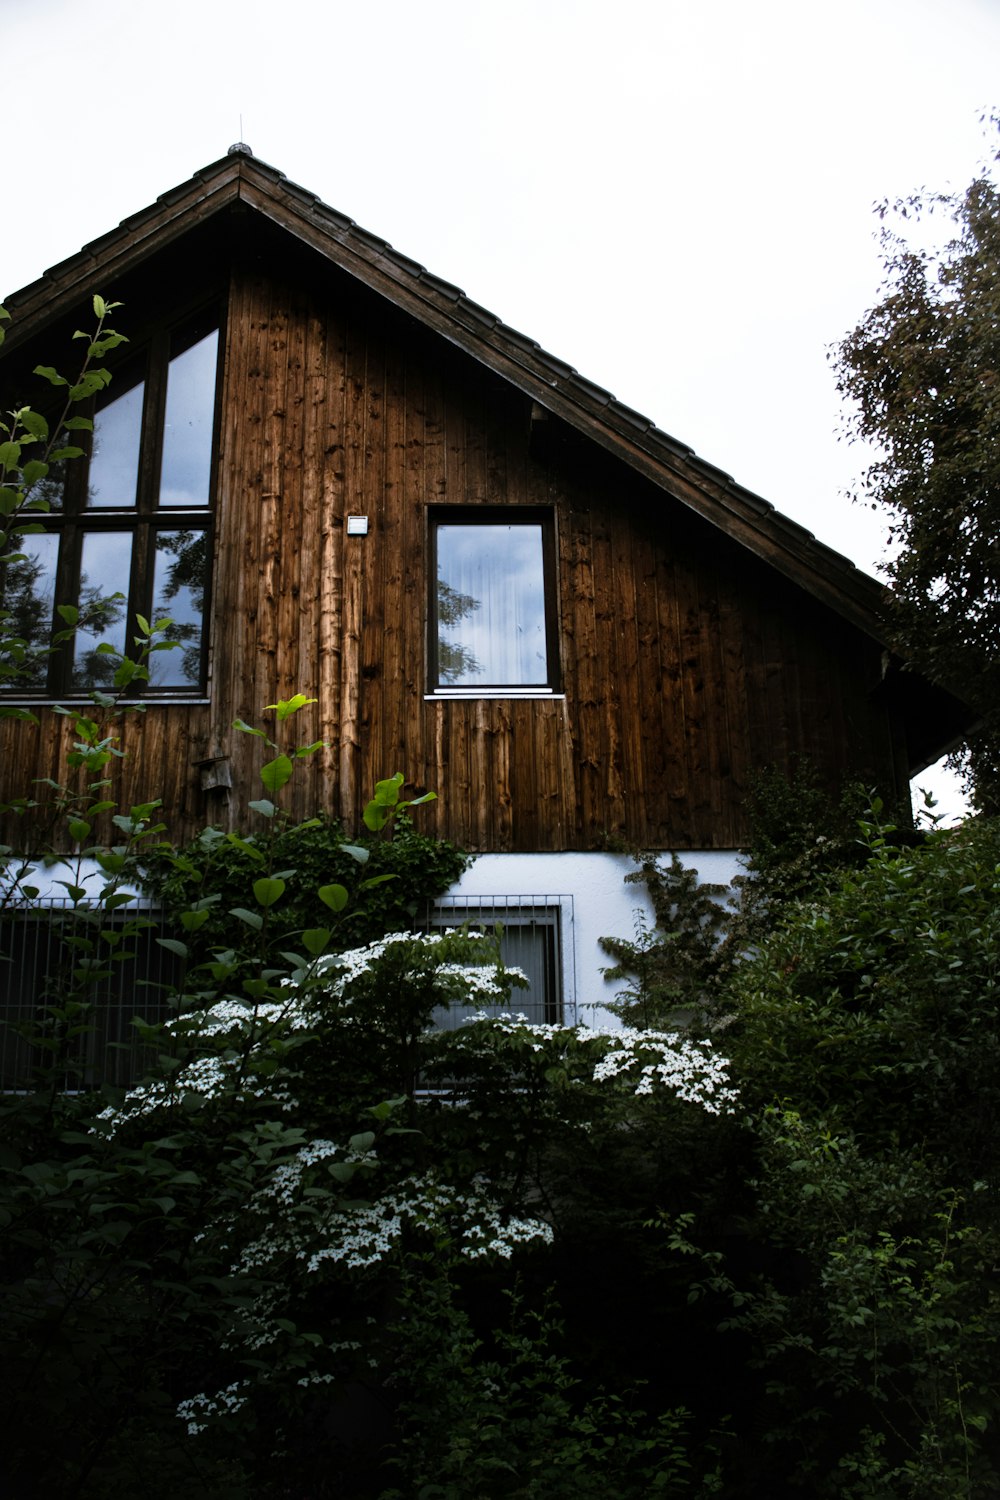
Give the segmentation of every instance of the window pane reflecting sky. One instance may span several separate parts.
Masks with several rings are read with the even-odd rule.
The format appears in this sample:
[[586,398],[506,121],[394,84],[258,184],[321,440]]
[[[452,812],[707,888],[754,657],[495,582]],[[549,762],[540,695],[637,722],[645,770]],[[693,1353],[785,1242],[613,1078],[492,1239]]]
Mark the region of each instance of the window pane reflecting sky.
[[199,506],[208,504],[210,478],[218,338],[218,329],[213,331],[169,362],[159,504],[165,506]]
[[144,390],[145,384],[141,382],[96,412],[92,456],[89,469],[88,504],[92,507],[129,507],[135,505]]

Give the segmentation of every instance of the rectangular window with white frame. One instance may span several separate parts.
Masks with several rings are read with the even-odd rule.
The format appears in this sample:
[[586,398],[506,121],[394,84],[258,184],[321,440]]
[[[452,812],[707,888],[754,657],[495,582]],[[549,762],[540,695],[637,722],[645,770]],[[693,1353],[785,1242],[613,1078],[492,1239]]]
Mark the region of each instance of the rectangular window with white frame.
[[429,692],[435,696],[546,696],[559,691],[557,579],[554,515],[551,509],[525,506],[433,507],[429,513],[430,592],[429,611]]

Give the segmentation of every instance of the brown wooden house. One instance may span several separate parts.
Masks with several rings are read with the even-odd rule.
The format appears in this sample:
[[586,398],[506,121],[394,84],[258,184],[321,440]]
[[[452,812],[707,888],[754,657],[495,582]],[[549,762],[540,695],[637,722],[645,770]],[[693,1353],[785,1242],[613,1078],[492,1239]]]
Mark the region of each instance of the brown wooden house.
[[74,467],[44,535],[30,539],[36,618],[47,631],[53,602],[87,603],[112,585],[126,596],[117,618],[94,621],[27,691],[39,725],[0,723],[2,792],[39,775],[64,778],[67,737],[50,705],[101,684],[100,634],[128,638],[130,615],[169,613],[183,626],[184,650],[159,656],[145,714],[128,721],[125,799],[162,796],[172,833],[183,839],[207,823],[246,824],[245,802],[259,793],[260,741],[232,730],[234,716],[259,723],[266,705],[300,690],[319,701],[295,723],[300,737],[327,742],[297,782],[295,812],[331,811],[353,826],[376,780],[397,770],[441,799],[422,811],[422,825],[484,855],[455,898],[470,907],[504,901],[516,915],[536,899],[559,931],[562,1000],[594,999],[595,939],[613,926],[621,866],[603,851],[610,836],[665,850],[692,851],[716,873],[746,839],[745,796],[752,772],[808,756],[827,780],[859,775],[896,804],[907,799],[909,777],[944,751],[963,729],[962,709],[947,694],[901,669],[880,625],[881,585],[540,346],[239,147],[6,301],[13,318],[4,349],[3,388],[38,399],[25,377],[36,363],[69,363],[68,335],[85,324],[92,292],[124,303],[114,321],[130,337],[98,408],[94,456]]

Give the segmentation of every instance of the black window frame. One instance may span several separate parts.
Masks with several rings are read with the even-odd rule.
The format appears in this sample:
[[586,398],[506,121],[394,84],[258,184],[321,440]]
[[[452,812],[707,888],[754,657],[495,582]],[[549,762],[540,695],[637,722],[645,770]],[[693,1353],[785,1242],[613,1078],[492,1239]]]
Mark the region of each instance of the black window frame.
[[[61,508],[28,513],[32,523],[59,537],[51,634],[66,628],[57,607],[80,604],[81,560],[85,536],[97,533],[131,533],[131,563],[125,619],[125,655],[135,655],[136,615],[142,615],[153,624],[156,533],[174,531],[204,532],[206,549],[202,622],[197,680],[188,684],[137,684],[142,700],[203,700],[207,696],[214,540],[225,338],[224,309],[217,297],[146,330],[122,348],[121,357],[107,363],[112,381],[94,398],[73,413],[92,418],[143,381],[144,389],[134,501],[130,504],[87,506],[93,441],[92,433],[74,432],[66,437],[85,450],[82,457],[66,460]],[[214,388],[208,491],[204,505],[162,505],[160,495],[169,364],[214,331],[218,338]],[[3,701],[54,702],[88,700],[92,688],[74,685],[75,637],[59,645],[48,657],[45,683],[34,685],[14,680],[3,688]]]
[[[550,697],[562,692],[561,657],[559,646],[559,576],[555,510],[550,505],[441,505],[427,507],[427,555],[428,559],[427,632],[428,695],[434,697],[476,698],[481,697]],[[438,607],[438,527],[443,524],[455,526],[522,525],[541,526],[542,562],[547,682],[541,684],[509,683],[481,683],[462,685],[442,681],[439,658]]]

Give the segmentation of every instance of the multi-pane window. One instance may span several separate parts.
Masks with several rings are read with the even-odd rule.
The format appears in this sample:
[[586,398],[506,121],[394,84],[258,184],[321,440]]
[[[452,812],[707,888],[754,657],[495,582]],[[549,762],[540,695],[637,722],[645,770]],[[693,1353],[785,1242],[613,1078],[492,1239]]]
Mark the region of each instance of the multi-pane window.
[[[154,652],[149,658],[150,680],[143,693],[193,695],[204,691],[206,610],[209,573],[219,338],[218,317],[211,313],[157,333],[146,347],[120,366],[97,402],[88,457],[56,463],[40,488],[50,510],[33,515],[46,529],[18,542],[26,562],[13,565],[6,581],[6,602],[19,635],[39,651],[30,674],[15,683],[18,693],[57,697],[109,686],[115,658],[96,649],[103,641],[126,653],[132,648],[137,614],[151,621],[168,617],[174,622],[168,633],[180,649]],[[55,613],[58,605],[75,605],[80,614],[73,642],[47,655],[42,648],[64,621]]]
[[476,694],[495,692],[545,693],[557,690],[555,556],[552,513],[527,507],[484,507],[474,510],[437,508],[430,514],[431,586],[430,613],[430,691]]

